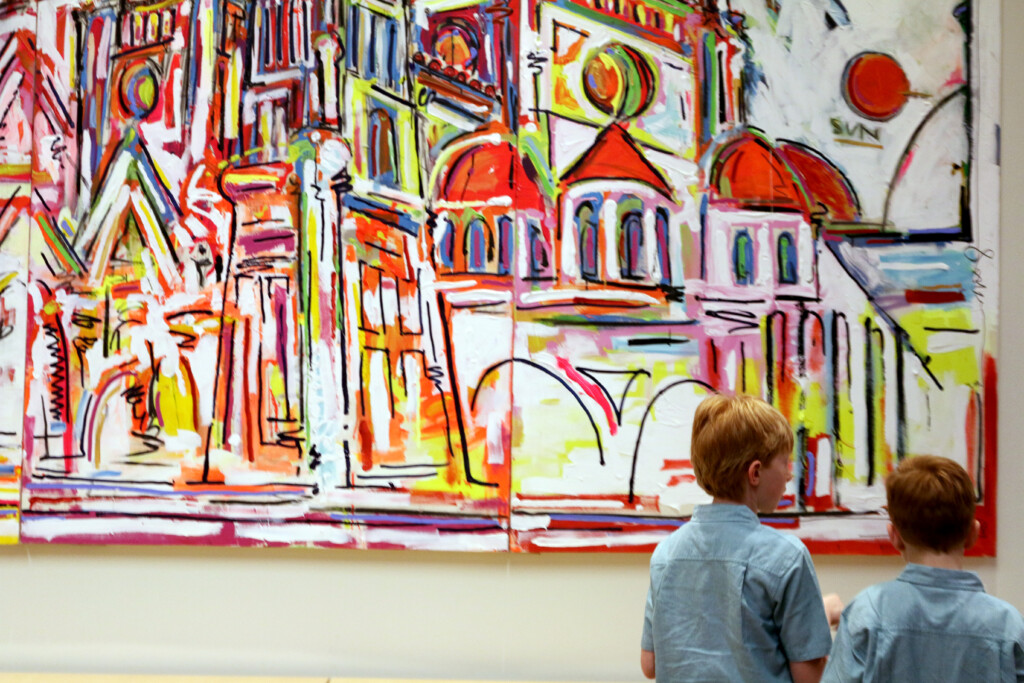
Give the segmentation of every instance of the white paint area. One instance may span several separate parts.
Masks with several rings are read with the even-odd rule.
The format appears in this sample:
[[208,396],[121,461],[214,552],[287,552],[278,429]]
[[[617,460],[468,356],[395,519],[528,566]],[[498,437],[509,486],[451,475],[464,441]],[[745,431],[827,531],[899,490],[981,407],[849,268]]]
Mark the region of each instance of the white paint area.
[[[943,97],[955,89],[963,67],[963,31],[952,13],[959,0],[907,0],[897,3],[873,0],[842,3],[850,22],[830,30],[824,15],[833,7],[829,0],[802,0],[782,2],[777,19],[771,18],[764,0],[732,0],[731,9],[743,13],[756,63],[764,76],[750,102],[750,122],[776,138],[796,139],[815,148],[842,169],[857,191],[866,221],[881,221],[890,181],[896,172],[901,155],[915,129]],[[888,121],[873,121],[863,117],[846,104],[840,91],[844,68],[850,59],[863,51],[878,51],[892,56],[906,72],[913,94],[901,112]],[[836,134],[833,119],[845,128],[865,127],[878,134],[878,140],[865,134]],[[839,141],[852,139],[877,145],[881,148]]]

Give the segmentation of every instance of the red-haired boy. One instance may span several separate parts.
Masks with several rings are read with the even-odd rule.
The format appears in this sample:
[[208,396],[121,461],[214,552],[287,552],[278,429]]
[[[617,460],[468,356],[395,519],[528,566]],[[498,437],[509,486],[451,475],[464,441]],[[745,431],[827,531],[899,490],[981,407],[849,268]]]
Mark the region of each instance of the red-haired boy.
[[885,481],[890,522],[888,527],[890,540],[908,564],[897,580],[872,586],[860,593],[844,610],[823,681],[885,681],[1024,681],[1024,621],[1014,606],[986,594],[978,575],[963,569],[964,552],[977,540],[980,526],[975,517],[975,491],[968,473],[958,464],[944,457],[922,456],[905,459]]
[[831,632],[810,555],[800,540],[762,525],[757,514],[775,511],[791,479],[790,462],[794,441],[791,427],[781,413],[762,400],[749,396],[714,395],[701,402],[694,416],[690,455],[699,485],[714,498],[710,505],[697,506],[691,519],[659,544],[651,558],[651,576],[642,641],[641,667],[645,675],[662,683],[686,681],[737,681],[818,683],[831,645]]

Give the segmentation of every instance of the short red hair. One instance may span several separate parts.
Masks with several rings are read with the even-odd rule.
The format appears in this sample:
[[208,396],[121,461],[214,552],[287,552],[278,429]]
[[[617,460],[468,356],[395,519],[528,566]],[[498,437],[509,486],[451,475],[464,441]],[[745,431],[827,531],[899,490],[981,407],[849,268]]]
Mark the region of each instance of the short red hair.
[[731,500],[739,500],[743,497],[745,473],[751,463],[759,459],[766,466],[778,455],[784,453],[787,458],[793,449],[794,439],[792,428],[784,416],[776,409],[761,399],[747,395],[728,396],[717,394],[705,398],[695,411],[691,441],[691,460],[698,484],[710,495]]
[[890,520],[907,544],[939,552],[949,552],[966,545],[974,518],[976,502],[975,488],[968,474],[963,467],[948,458],[928,455],[908,458],[902,461],[895,471],[886,477],[885,484]]

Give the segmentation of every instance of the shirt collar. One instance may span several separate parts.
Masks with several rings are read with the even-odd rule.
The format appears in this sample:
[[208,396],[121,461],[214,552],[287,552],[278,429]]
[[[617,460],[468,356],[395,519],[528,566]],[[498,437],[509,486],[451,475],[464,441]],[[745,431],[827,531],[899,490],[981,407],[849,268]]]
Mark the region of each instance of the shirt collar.
[[754,525],[760,524],[759,518],[746,505],[723,503],[716,503],[712,504],[699,505],[695,508],[690,521],[706,523],[719,523],[723,522],[736,523],[748,523]]
[[909,563],[900,575],[898,580],[914,584],[967,591],[984,592],[984,587],[979,577],[973,572],[969,571],[938,568]]

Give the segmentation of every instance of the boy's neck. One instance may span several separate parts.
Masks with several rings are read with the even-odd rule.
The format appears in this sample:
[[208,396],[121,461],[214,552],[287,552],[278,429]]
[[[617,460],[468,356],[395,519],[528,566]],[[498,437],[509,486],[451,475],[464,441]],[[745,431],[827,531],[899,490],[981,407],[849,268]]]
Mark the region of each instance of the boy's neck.
[[957,570],[963,570],[964,548],[955,549],[948,552],[939,552],[931,549],[912,546],[908,544],[901,553],[906,562],[935,568]]
[[752,510],[755,514],[759,514],[756,505],[756,499],[748,495],[747,497],[752,499],[750,501],[744,500],[736,500],[720,497],[713,497],[712,504],[721,504],[745,506]]

